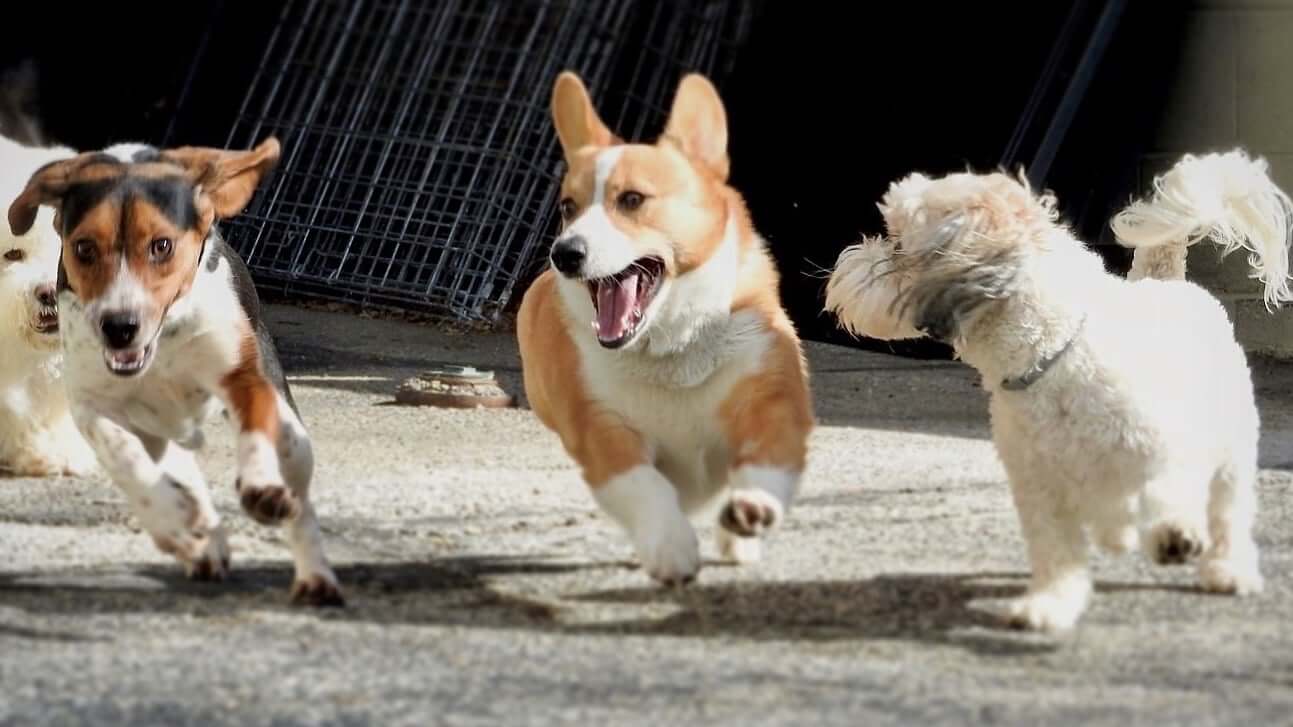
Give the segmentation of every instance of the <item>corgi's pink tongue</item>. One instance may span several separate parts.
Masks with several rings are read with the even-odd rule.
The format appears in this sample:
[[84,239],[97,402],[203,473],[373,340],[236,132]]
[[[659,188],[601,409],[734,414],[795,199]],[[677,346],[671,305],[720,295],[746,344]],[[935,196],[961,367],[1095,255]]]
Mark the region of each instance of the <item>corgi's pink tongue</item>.
[[597,302],[597,311],[596,326],[598,338],[603,341],[617,341],[628,331],[632,324],[637,303],[638,281],[638,274],[627,274],[616,280],[606,280],[598,283],[596,292]]

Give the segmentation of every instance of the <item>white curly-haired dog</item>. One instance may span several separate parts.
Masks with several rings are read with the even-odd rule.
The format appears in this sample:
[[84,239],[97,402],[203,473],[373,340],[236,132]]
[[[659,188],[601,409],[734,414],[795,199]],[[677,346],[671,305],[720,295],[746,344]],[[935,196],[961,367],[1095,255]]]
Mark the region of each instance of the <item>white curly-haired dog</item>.
[[[43,218],[26,234],[14,236],[7,221],[0,215],[0,471],[13,476],[87,475],[97,470],[95,457],[73,423],[61,376],[62,357],[56,296],[56,273],[61,244],[52,222],[52,212],[43,211]],[[32,173],[44,164],[75,155],[72,150],[61,147],[29,147],[0,136],[0,198],[10,202],[21,193]]]
[[1200,583],[1209,591],[1247,595],[1264,586],[1253,536],[1259,419],[1247,361],[1221,304],[1203,288],[1183,280],[1155,280],[1156,275],[1182,276],[1185,246],[1206,237],[1249,249],[1269,302],[1288,300],[1287,262],[1289,198],[1268,179],[1264,162],[1235,153],[1186,158],[1156,182],[1155,198],[1134,204],[1116,218],[1115,231],[1136,250],[1135,281],[1116,276],[1059,220],[1052,200],[1006,174],[953,173],[937,179],[914,173],[890,187],[880,206],[888,233],[842,251],[827,285],[826,308],[852,333],[885,340],[933,336],[952,345],[959,358],[977,368],[989,393],[993,440],[1008,475],[1030,562],[1031,582],[1025,595],[1010,604],[1009,619],[1013,626],[1060,632],[1076,624],[1089,601],[1088,541],[1118,554],[1139,545],[1159,565],[1197,560]]

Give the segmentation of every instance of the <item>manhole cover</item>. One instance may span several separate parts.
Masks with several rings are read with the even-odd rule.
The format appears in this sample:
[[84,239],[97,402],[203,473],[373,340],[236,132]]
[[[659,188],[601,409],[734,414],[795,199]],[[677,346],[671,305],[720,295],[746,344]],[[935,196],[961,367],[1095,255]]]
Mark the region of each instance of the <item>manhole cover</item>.
[[404,381],[399,387],[396,394],[396,401],[404,404],[458,408],[501,408],[511,406],[513,398],[498,384],[492,371],[454,364],[438,365]]

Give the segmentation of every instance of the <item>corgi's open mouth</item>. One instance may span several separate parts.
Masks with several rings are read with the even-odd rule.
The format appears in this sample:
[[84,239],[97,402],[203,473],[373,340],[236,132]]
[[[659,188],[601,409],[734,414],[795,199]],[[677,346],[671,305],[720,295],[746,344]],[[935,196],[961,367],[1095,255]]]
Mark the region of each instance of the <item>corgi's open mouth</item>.
[[46,335],[51,335],[59,333],[59,317],[56,309],[48,308],[42,308],[32,320],[31,325],[33,329],[39,334]]
[[587,281],[595,310],[593,326],[600,344],[607,348],[619,348],[631,340],[637,332],[643,320],[644,315],[655,296],[662,281],[665,268],[664,262],[657,257],[640,258],[616,275]]
[[105,362],[110,372],[119,376],[126,377],[134,376],[142,372],[150,361],[154,350],[154,345],[150,343],[142,348],[128,349],[104,349],[104,356]]

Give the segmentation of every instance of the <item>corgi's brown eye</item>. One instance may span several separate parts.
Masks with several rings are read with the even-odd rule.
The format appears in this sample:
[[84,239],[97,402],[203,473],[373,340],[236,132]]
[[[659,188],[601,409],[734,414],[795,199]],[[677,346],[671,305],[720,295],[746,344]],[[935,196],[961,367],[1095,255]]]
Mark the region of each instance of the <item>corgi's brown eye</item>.
[[562,219],[568,222],[575,216],[577,209],[573,200],[569,198],[565,198],[560,202],[559,209]]
[[76,241],[73,245],[73,253],[77,260],[82,264],[88,265],[93,263],[97,258],[97,248],[93,240],[86,239]]
[[4,256],[7,261],[14,262],[22,261],[26,256],[23,250],[14,248],[7,251]]
[[625,211],[631,212],[636,210],[642,205],[645,200],[644,195],[638,192],[629,190],[620,194],[617,200],[618,206]]
[[160,238],[150,242],[150,254],[154,263],[159,263],[164,262],[170,258],[173,252],[173,244],[170,239]]

